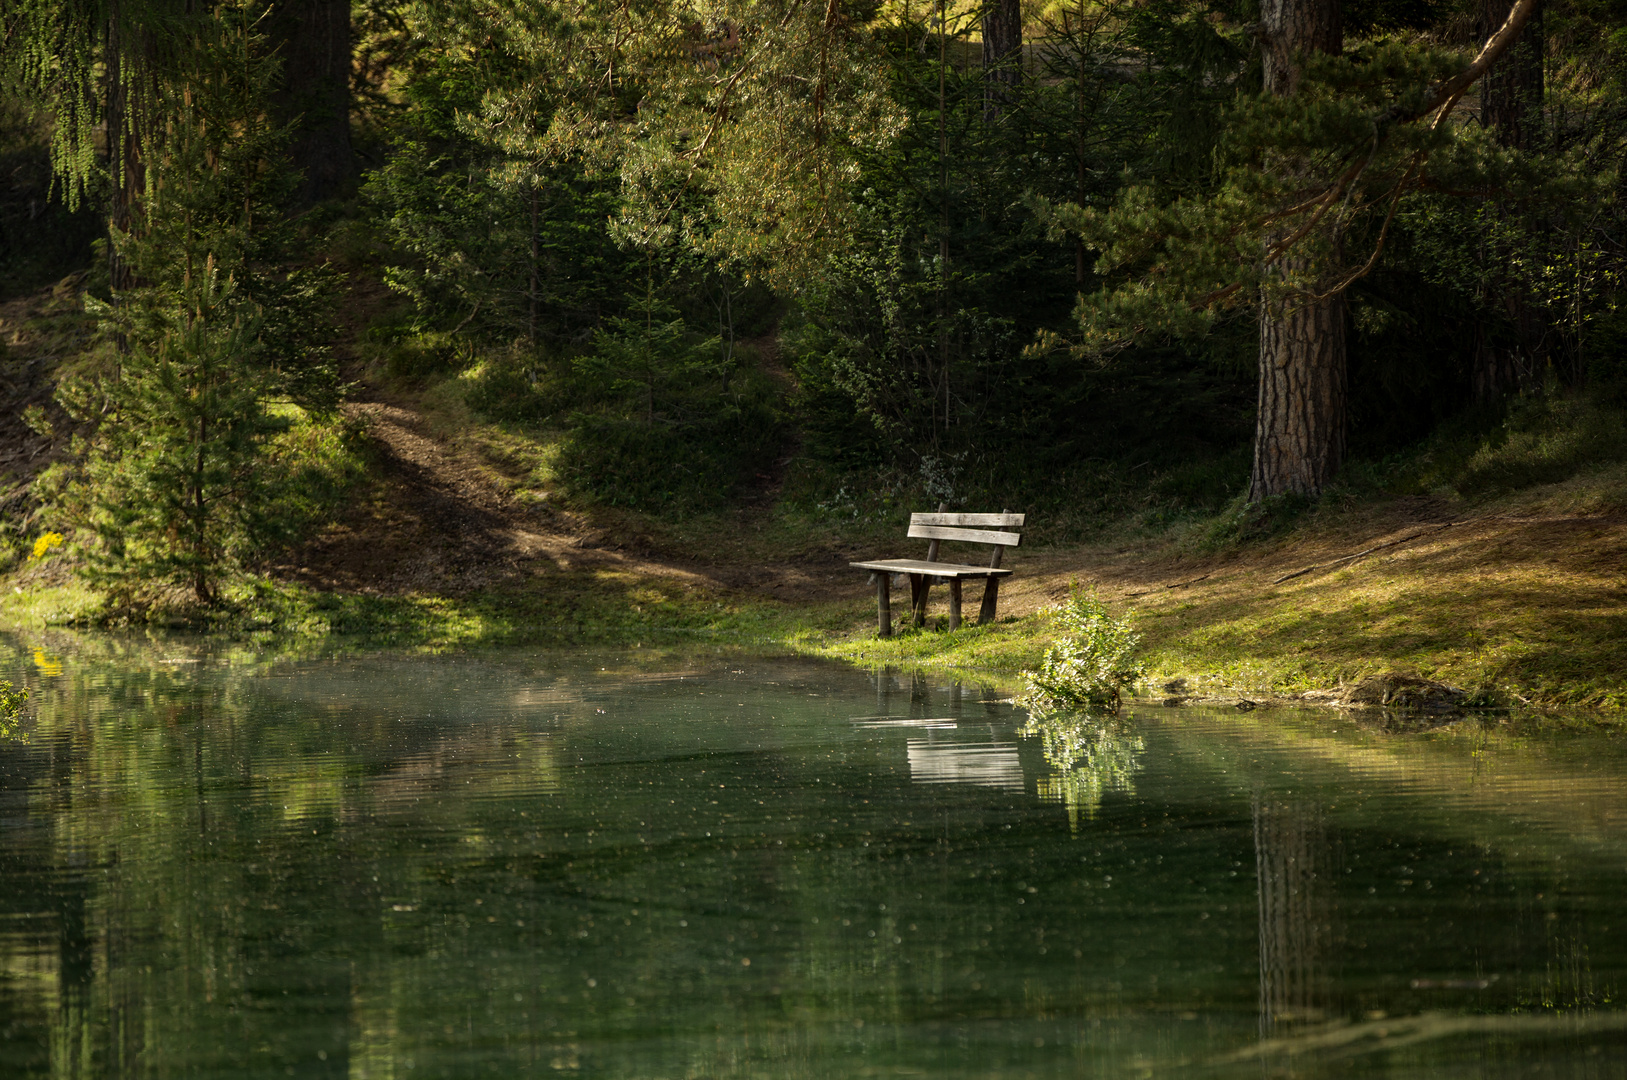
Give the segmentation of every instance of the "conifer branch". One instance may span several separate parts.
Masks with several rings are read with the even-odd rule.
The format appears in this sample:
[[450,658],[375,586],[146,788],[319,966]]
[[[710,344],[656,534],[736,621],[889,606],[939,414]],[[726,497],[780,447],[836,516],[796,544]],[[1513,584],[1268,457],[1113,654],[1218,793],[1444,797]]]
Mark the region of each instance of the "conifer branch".
[[1491,66],[1514,42],[1538,6],[1539,0],[1517,0],[1504,23],[1485,44],[1473,62],[1462,71],[1432,88],[1420,105],[1410,108],[1398,104],[1387,111],[1382,119],[1390,123],[1408,123],[1442,109],[1442,114],[1431,127],[1436,127],[1466,91],[1488,71]]
[[[1431,88],[1420,105],[1404,109],[1399,103],[1386,110],[1375,123],[1373,147],[1367,156],[1353,165],[1323,191],[1293,207],[1265,216],[1258,221],[1262,226],[1312,210],[1310,218],[1288,236],[1269,245],[1265,257],[1266,263],[1280,258],[1311,233],[1324,218],[1334,202],[1351,193],[1376,158],[1392,127],[1433,115],[1429,130],[1438,131],[1467,91],[1515,41],[1537,7],[1539,0],[1517,0],[1505,21],[1466,68]],[[1401,198],[1428,159],[1427,149],[1415,154],[1400,179],[1389,192],[1389,205],[1371,256],[1329,289],[1312,295],[1313,302],[1320,302],[1335,296],[1372,270],[1383,250]],[[1189,302],[1189,310],[1199,311],[1231,297],[1244,286],[1238,280]]]

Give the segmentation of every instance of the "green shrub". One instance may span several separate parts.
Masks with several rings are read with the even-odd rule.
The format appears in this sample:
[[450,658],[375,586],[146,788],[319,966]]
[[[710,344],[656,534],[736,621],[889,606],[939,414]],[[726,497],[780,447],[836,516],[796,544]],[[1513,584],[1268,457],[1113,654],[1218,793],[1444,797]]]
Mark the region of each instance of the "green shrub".
[[1541,484],[1556,483],[1600,465],[1627,460],[1627,428],[1619,411],[1603,408],[1586,399],[1549,399],[1515,405],[1502,429],[1478,448],[1465,462],[1453,485],[1462,493],[1470,496],[1500,494]]
[[677,516],[721,507],[777,449],[780,420],[764,399],[748,399],[738,402],[715,402],[710,413],[683,424],[655,422],[580,414],[572,415],[571,432],[562,450],[558,469],[571,488],[607,505]]
[[1046,613],[1062,634],[1047,650],[1037,671],[1023,671],[1028,688],[1019,703],[1037,715],[1093,708],[1118,709],[1122,694],[1142,675],[1145,667],[1139,656],[1140,636],[1133,631],[1129,619],[1114,617],[1096,595],[1073,584],[1068,599],[1048,609]]
[[448,374],[467,366],[469,358],[449,333],[433,333],[401,338],[390,343],[385,349],[385,366],[388,377],[410,383],[418,383],[436,375]]
[[[572,358],[569,392],[576,407],[567,420],[568,436],[562,447],[558,471],[567,486],[595,501],[671,517],[722,508],[745,482],[766,469],[782,442],[776,383],[748,364],[752,354],[743,349],[725,348],[720,338],[702,339],[657,298],[634,302],[643,319],[613,318],[595,337],[592,352]],[[492,383],[493,397],[502,386]]]
[[514,354],[489,359],[476,370],[465,376],[467,387],[464,400],[469,407],[490,420],[533,423],[543,422],[566,408],[571,390],[536,356],[516,350]]
[[1210,552],[1266,539],[1288,532],[1305,512],[1316,505],[1315,499],[1292,492],[1267,497],[1257,502],[1249,502],[1246,492],[1239,494],[1207,525],[1199,544],[1201,550]]
[[1240,445],[1229,452],[1216,456],[1199,458],[1176,465],[1157,477],[1151,485],[1157,496],[1180,507],[1219,510],[1248,485],[1252,448],[1247,445]]

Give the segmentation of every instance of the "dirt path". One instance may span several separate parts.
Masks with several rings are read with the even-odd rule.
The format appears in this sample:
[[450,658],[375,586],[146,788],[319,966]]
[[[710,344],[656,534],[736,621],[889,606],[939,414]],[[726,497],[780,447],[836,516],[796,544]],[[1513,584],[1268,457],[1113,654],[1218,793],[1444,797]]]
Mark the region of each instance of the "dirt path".
[[[540,572],[609,570],[791,600],[829,596],[844,567],[835,555],[808,564],[785,562],[766,564],[672,558],[653,551],[636,535],[608,530],[573,512],[515,501],[503,474],[477,455],[437,437],[423,417],[407,403],[376,401],[347,405],[347,415],[364,421],[376,454],[374,477],[338,521],[273,568],[278,576],[320,588],[376,594],[457,595],[525,580]],[[864,592],[858,574],[846,582],[855,594]]]
[[[532,580],[541,573],[604,570],[795,603],[863,600],[869,593],[862,575],[846,567],[848,559],[876,553],[847,550],[838,544],[790,558],[765,558],[751,546],[720,534],[705,554],[673,554],[641,535],[561,509],[514,500],[508,477],[481,456],[438,437],[408,402],[374,401],[349,405],[351,415],[365,419],[378,456],[373,480],[340,520],[275,568],[279,576],[327,589],[380,594],[455,595]],[[1418,497],[1375,505],[1338,523],[1304,532],[1290,542],[1209,557],[1135,544],[1017,551],[1007,563],[1019,572],[1002,587],[1001,615],[1025,615],[1065,595],[1072,580],[1096,586],[1111,602],[1150,611],[1188,606],[1288,603],[1325,590],[1331,576],[1385,579],[1400,571],[1455,584],[1489,576],[1482,567],[1507,573],[1539,562],[1589,577],[1623,572],[1627,522],[1622,516],[1491,513],[1469,516],[1438,500]],[[743,534],[769,509],[772,498],[750,500],[730,528]]]
[[346,406],[348,416],[364,421],[376,455],[374,477],[338,521],[273,569],[278,575],[322,588],[370,593],[461,594],[519,579],[537,559],[562,569],[606,566],[665,575],[676,571],[605,548],[603,538],[573,515],[521,506],[508,493],[499,473],[476,457],[435,437],[421,416],[405,405],[374,401]]

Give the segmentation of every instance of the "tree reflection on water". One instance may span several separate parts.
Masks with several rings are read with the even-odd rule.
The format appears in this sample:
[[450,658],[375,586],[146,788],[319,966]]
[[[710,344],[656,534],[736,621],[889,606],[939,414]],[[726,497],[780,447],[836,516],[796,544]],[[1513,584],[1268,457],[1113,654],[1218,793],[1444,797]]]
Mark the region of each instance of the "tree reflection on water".
[[1613,738],[1526,740],[1380,734],[1307,716],[1243,717],[1194,709],[1027,719],[994,692],[916,673],[865,676],[804,663],[675,657],[366,654],[272,662],[163,644],[162,651],[73,656],[30,700],[27,743],[0,742],[0,1077],[200,1076],[378,1078],[582,1074],[807,1080],[888,1073],[979,1080],[992,1076],[1435,1077],[1602,1077],[1627,1046],[1627,930],[1620,917],[1627,843],[1627,752]]
[[1252,806],[1256,855],[1260,950],[1260,1037],[1271,1038],[1287,1026],[1322,1021],[1332,1013],[1330,973],[1334,931],[1333,874],[1337,853],[1329,837],[1319,805],[1305,799],[1277,799],[1256,795]]

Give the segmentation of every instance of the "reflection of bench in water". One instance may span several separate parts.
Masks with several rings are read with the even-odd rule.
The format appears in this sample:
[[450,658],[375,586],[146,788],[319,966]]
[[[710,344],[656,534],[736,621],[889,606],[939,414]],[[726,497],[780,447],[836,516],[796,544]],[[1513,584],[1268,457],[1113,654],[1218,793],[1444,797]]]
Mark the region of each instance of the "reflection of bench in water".
[[1021,791],[1025,785],[1017,747],[1011,744],[991,743],[934,743],[926,739],[909,739],[907,746],[911,777],[917,783],[965,784]]

